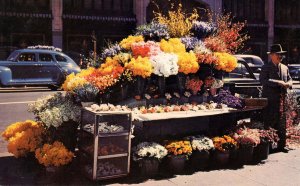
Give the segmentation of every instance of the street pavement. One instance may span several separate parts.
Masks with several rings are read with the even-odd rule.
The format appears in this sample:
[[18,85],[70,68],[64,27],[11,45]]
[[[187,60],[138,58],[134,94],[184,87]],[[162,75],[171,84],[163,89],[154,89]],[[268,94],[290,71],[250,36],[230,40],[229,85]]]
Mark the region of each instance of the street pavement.
[[80,173],[80,169],[78,164],[75,160],[70,167],[62,172],[58,176],[54,177],[46,173],[43,167],[35,165],[34,161],[28,161],[24,163],[24,161],[15,158],[6,153],[0,153],[0,185],[85,185],[141,185],[158,186],[187,185],[191,186],[195,185],[212,186],[284,186],[300,186],[300,149],[296,149],[288,152],[289,153],[276,153],[270,154],[268,159],[258,164],[240,166],[236,167],[230,167],[219,169],[211,169],[204,171],[195,172],[189,169],[179,175],[174,175],[162,170],[158,176],[152,179],[141,177],[138,170],[132,169],[132,173],[127,177],[105,181],[92,182],[86,178]]

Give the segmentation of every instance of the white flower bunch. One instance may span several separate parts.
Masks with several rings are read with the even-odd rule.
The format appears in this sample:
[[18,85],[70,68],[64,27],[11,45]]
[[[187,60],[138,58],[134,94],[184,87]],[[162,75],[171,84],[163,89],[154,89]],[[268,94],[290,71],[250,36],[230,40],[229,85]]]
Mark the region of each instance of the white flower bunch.
[[198,138],[194,138],[191,143],[193,150],[204,151],[208,151],[212,149],[214,149],[214,145],[212,140],[209,138],[202,136]]
[[166,156],[167,154],[168,153],[166,148],[161,145],[157,143],[151,142],[143,142],[134,147],[133,152],[133,158],[136,162],[137,161],[143,158],[155,158],[159,160],[160,160]]
[[150,61],[153,67],[153,73],[159,76],[169,77],[170,75],[174,75],[178,74],[178,68],[179,68],[177,63],[178,61],[178,56],[174,54],[164,53],[162,52],[157,55],[153,56],[150,57]]

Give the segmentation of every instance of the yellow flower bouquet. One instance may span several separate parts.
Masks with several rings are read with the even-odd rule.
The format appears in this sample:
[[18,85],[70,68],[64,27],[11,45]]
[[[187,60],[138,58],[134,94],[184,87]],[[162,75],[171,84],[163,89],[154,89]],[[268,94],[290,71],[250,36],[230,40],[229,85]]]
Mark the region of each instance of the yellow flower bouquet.
[[170,53],[182,53],[186,52],[185,46],[181,41],[179,38],[172,38],[167,41],[163,39],[162,39],[160,43],[160,47],[163,52]]
[[225,135],[221,137],[214,137],[213,139],[213,143],[216,150],[223,152],[227,152],[231,150],[233,150],[237,147],[237,143],[234,139],[227,135]]
[[38,146],[42,143],[42,137],[44,130],[44,129],[41,124],[30,120],[27,120],[23,122],[18,122],[14,123],[7,127],[5,131],[2,133],[2,137],[9,142],[7,146],[8,152],[12,153],[16,157],[22,157],[27,156],[30,152],[34,152]]
[[199,69],[199,65],[197,61],[197,59],[194,53],[192,51],[190,52],[178,53],[179,61],[178,59],[179,72],[181,72],[185,74],[194,73],[196,73]]
[[71,162],[74,155],[71,151],[67,150],[65,146],[60,142],[58,141],[56,141],[52,144],[44,144],[42,148],[38,148],[35,152],[35,156],[39,162],[41,164],[47,167],[52,166],[58,167],[64,165],[65,165]]
[[144,40],[143,36],[139,35],[141,36],[130,36],[132,35],[129,36],[121,41],[120,44],[121,47],[127,50],[130,50],[131,49],[131,45],[134,43],[138,43],[139,42],[144,41]]
[[140,76],[144,78],[150,77],[153,70],[153,68],[149,59],[150,58],[145,57],[145,58],[139,56],[135,59],[136,58],[132,58],[131,60],[125,68],[129,69],[133,74],[133,76]]
[[217,70],[222,70],[227,72],[231,72],[233,70],[237,67],[237,60],[233,55],[226,53],[222,53],[216,52],[214,53],[217,58],[217,59],[214,65]]

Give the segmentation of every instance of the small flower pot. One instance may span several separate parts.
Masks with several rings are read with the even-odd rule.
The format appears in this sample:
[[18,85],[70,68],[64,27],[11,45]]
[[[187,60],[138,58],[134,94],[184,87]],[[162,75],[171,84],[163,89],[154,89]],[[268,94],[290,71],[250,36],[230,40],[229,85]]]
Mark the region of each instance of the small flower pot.
[[168,167],[171,172],[176,173],[182,173],[184,171],[186,160],[186,156],[184,155],[180,155],[174,156],[176,155],[171,155],[169,156],[168,157]]
[[270,146],[269,142],[265,141],[261,141],[261,143],[254,148],[254,152],[253,157],[254,161],[261,161],[267,159],[269,154],[269,146]]
[[253,155],[254,147],[251,145],[241,145],[239,149],[239,162],[242,164],[247,164],[251,163],[253,159]]
[[193,169],[196,170],[202,170],[206,169],[209,165],[210,153],[209,151],[194,151],[191,156],[190,161],[189,159],[191,167],[195,168]]
[[142,176],[147,177],[152,177],[158,174],[159,170],[159,160],[156,158],[146,158],[138,161],[139,167],[140,172]]

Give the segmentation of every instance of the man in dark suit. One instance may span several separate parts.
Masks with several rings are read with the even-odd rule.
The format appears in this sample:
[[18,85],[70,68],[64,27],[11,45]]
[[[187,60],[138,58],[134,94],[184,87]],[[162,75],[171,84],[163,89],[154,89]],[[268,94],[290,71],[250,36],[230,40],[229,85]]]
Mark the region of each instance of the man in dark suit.
[[265,109],[264,114],[264,122],[265,128],[271,127],[277,129],[280,140],[278,144],[278,150],[285,151],[286,139],[286,127],[285,114],[279,111],[284,109],[284,103],[282,108],[280,108],[280,104],[284,99],[288,88],[292,88],[292,80],[290,76],[289,71],[287,66],[281,63],[283,58],[282,55],[287,51],[283,51],[280,44],[275,44],[271,46],[269,54],[271,61],[263,66],[260,75],[260,81],[263,86],[263,90],[262,95],[263,97],[268,98],[268,105]]

